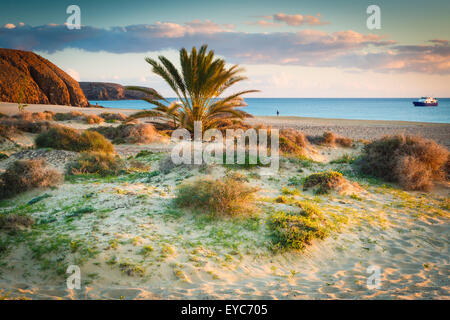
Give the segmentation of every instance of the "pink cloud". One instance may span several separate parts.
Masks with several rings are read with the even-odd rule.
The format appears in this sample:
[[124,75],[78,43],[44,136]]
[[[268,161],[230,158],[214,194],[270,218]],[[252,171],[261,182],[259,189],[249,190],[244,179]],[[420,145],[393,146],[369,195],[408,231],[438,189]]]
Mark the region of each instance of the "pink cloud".
[[278,26],[281,24],[265,20],[258,20],[260,21],[252,22],[245,22],[246,24],[251,25],[255,25],[263,27],[271,27]]
[[179,24],[170,22],[159,22],[159,21],[152,25],[139,25],[128,27],[124,30],[130,30],[142,32],[150,32],[154,36],[160,37],[175,38],[179,38],[184,36],[188,34],[212,34],[222,32],[228,32],[232,30],[235,26],[231,24],[226,24],[220,25],[216,23],[209,20],[202,21],[200,20],[192,20],[194,21],[187,22],[183,24]]
[[290,14],[279,13],[273,15],[273,20],[283,22],[290,26],[298,26],[307,25],[311,26],[329,24],[329,22],[324,22],[320,20],[320,13],[316,16],[308,15],[303,16],[302,14],[294,14],[290,15]]

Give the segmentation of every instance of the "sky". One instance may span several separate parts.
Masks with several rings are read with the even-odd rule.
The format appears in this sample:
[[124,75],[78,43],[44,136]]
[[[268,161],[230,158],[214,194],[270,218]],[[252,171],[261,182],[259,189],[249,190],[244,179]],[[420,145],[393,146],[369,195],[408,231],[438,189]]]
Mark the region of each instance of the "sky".
[[[1,0],[0,5],[0,47],[33,51],[48,59],[80,81],[100,81],[152,87],[165,96],[173,96],[168,86],[153,73],[144,58],[165,55],[176,64],[179,48],[206,45],[231,65],[238,64],[245,68],[248,79],[234,89],[259,89],[249,97],[414,97],[428,95],[450,98],[450,0],[410,1],[319,0],[311,1],[271,0],[185,1],[171,0],[159,1],[141,0],[51,1]],[[69,30],[65,24],[69,16],[66,12],[68,5],[79,5],[81,12],[81,29]],[[369,29],[366,22],[370,15],[366,12],[368,5],[377,5],[381,11],[380,29]]]

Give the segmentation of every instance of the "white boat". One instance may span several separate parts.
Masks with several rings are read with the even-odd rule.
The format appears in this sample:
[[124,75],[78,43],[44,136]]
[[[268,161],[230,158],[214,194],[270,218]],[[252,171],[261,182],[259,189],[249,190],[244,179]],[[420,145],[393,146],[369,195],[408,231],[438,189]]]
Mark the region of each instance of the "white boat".
[[438,106],[438,100],[434,98],[430,97],[421,97],[419,100],[415,101],[413,101],[414,106],[427,106],[425,107],[434,106]]

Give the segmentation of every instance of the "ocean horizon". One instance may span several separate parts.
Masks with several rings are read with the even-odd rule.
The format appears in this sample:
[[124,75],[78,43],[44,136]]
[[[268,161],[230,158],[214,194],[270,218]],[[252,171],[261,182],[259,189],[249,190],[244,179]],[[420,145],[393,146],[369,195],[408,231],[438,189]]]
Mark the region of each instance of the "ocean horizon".
[[[242,109],[255,116],[276,116],[278,110],[281,116],[293,116],[319,118],[353,119],[364,120],[386,120],[443,123],[450,123],[450,98],[438,98],[439,103],[439,107],[414,107],[412,102],[418,98],[246,98],[245,102],[249,105]],[[143,100],[128,100],[106,101],[93,100],[89,102],[94,105],[97,104],[106,108],[123,109],[150,109],[154,106]],[[169,101],[174,101],[178,99],[175,98],[168,98]]]

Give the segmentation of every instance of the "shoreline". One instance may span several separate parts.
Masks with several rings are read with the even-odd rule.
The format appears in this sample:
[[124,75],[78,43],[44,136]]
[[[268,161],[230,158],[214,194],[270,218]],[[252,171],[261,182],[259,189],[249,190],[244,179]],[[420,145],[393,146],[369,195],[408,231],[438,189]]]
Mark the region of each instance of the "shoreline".
[[[354,139],[360,139],[369,140],[380,138],[385,135],[399,134],[420,135],[425,138],[431,139],[450,148],[450,123],[421,122],[390,120],[363,120],[349,119],[315,118],[292,116],[256,116],[253,118],[247,118],[245,121],[250,124],[262,124],[269,127],[278,128],[290,128],[302,131],[308,135],[321,135],[325,131],[331,131],[337,134]],[[57,105],[29,104],[25,110],[29,112],[42,112],[46,110],[57,112],[61,112],[80,111],[87,114],[99,114],[104,112],[117,113],[122,113],[128,116],[138,111],[135,109],[91,108],[86,108]],[[0,102],[0,112],[9,115],[18,113],[17,103]]]
[[[258,115],[246,120],[247,121],[253,122],[252,119],[257,119],[261,121],[266,120],[283,120],[289,122],[295,121],[314,122],[325,122],[322,124],[329,124],[330,121],[337,122],[340,124],[351,125],[349,124],[358,125],[423,125],[450,126],[450,123],[432,122],[407,121],[399,120],[379,120],[357,119],[335,118],[308,117],[296,116],[286,116]],[[28,104],[24,111],[35,112],[42,112],[46,110],[56,112],[83,111],[88,114],[99,114],[105,112],[130,114],[144,110],[138,109],[106,108],[108,107],[80,107],[61,105],[29,104]],[[18,113],[17,103],[5,102],[0,102],[0,113],[11,115]]]

